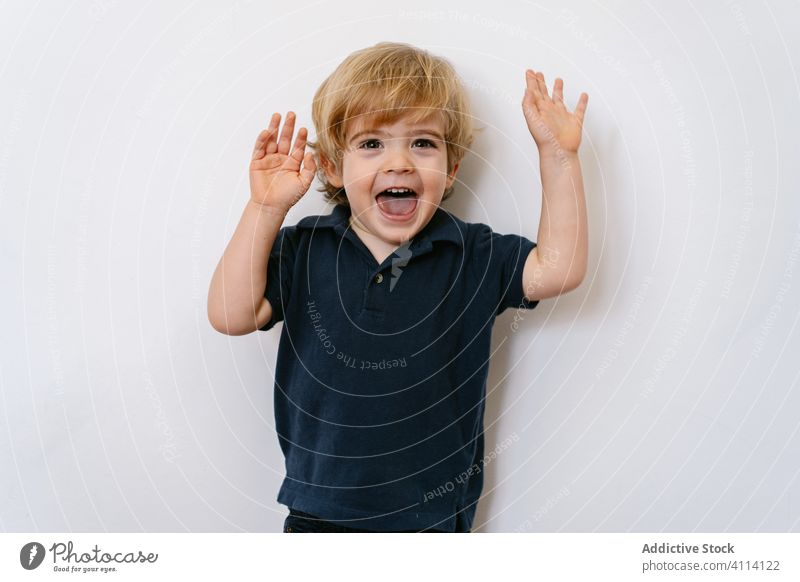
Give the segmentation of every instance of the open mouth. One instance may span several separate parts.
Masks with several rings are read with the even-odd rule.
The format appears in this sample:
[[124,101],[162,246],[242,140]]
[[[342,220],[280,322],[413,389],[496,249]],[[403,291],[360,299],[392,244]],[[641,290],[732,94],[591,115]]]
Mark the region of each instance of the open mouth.
[[418,204],[418,195],[413,189],[407,188],[389,188],[377,194],[376,201],[380,210],[383,215],[391,220],[405,220],[412,216],[416,211]]

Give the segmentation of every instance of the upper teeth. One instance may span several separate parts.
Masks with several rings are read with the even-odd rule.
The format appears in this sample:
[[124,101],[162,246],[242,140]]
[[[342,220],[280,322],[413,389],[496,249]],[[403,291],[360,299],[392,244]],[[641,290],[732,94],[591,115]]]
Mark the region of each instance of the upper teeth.
[[386,190],[389,192],[397,193],[408,192],[412,192],[412,190],[405,188],[390,188]]

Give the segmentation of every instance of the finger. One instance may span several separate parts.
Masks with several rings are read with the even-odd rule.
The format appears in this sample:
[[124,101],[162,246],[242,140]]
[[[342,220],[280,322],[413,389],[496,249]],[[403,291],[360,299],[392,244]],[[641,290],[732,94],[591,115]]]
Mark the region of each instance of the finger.
[[578,118],[582,124],[583,122],[588,103],[588,94],[582,92],[575,110],[575,114]]
[[539,116],[539,109],[536,103],[536,99],[531,91],[524,96],[522,103],[523,114],[528,118],[535,119]]
[[284,154],[288,155],[292,136],[294,132],[295,116],[294,112],[289,111],[286,116],[279,140],[278,141],[278,153]]
[[270,134],[270,130],[265,128],[258,136],[256,142],[254,146],[252,157],[253,160],[261,159],[266,153],[265,147]]
[[297,136],[295,140],[291,157],[295,159],[298,163],[302,162],[307,141],[307,129],[304,127],[300,127]]
[[545,99],[549,98],[549,96],[543,73],[539,72],[536,76],[536,78],[540,92]]
[[303,157],[303,167],[300,173],[300,178],[304,188],[307,190],[310,186],[314,178],[317,168],[314,156],[310,152]]
[[563,104],[563,80],[560,78],[556,78],[553,89],[553,100],[557,103]]
[[534,101],[538,101],[542,98],[535,72],[529,69],[526,73],[526,78],[527,88],[534,97]]
[[272,115],[267,131],[269,132],[265,146],[265,150],[266,154],[272,154],[276,152],[278,148],[276,139],[277,137],[277,132],[280,122],[281,116],[277,112]]
[[274,132],[277,126],[274,115],[272,121],[268,128],[261,131],[258,136],[255,143],[252,155],[252,159],[261,159],[266,153],[266,146],[271,136]]

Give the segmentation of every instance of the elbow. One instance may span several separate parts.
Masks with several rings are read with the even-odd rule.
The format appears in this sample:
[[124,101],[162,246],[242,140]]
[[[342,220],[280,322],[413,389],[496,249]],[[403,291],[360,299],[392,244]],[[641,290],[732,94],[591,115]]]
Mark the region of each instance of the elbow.
[[586,274],[585,271],[578,276],[574,276],[570,277],[565,280],[562,293],[564,293],[572,291],[578,288],[583,282]]
[[237,311],[233,313],[225,304],[209,301],[207,309],[207,316],[210,324],[218,332],[231,336],[240,336],[250,334],[264,327],[272,319],[272,308],[267,298],[262,298],[261,303],[258,308],[249,308],[243,312]]
[[238,336],[245,335],[255,330],[252,329],[245,329],[241,326],[236,324],[224,313],[219,313],[210,306],[209,307],[207,313],[208,320],[213,329],[220,333],[231,336]]
[[210,322],[213,329],[218,332],[230,336],[239,336],[246,335],[256,330],[253,329],[245,329],[233,326],[228,325],[225,323],[220,322],[209,319],[209,323]]
[[217,318],[209,309],[208,314],[208,320],[212,328],[216,331],[223,334],[228,335],[236,335],[230,332],[224,319]]
[[575,276],[570,277],[556,276],[548,279],[540,280],[535,284],[525,285],[527,290],[524,294],[525,299],[529,301],[537,301],[565,294],[579,287],[583,281],[584,277],[583,275],[579,277]]

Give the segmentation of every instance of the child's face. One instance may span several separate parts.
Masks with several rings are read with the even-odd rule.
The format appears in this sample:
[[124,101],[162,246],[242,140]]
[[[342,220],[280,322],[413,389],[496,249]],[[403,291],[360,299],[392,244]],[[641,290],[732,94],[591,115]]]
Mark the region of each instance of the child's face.
[[[341,167],[341,175],[327,169],[329,181],[338,188],[344,185],[350,206],[353,227],[367,231],[391,245],[401,245],[411,239],[428,223],[441,202],[445,190],[452,185],[458,165],[448,176],[446,145],[444,141],[444,122],[440,115],[435,115],[413,126],[403,117],[392,123],[378,126],[368,125],[361,121],[355,122],[348,128],[346,145]],[[390,188],[407,188],[413,190],[413,195],[390,196],[384,192]]]

